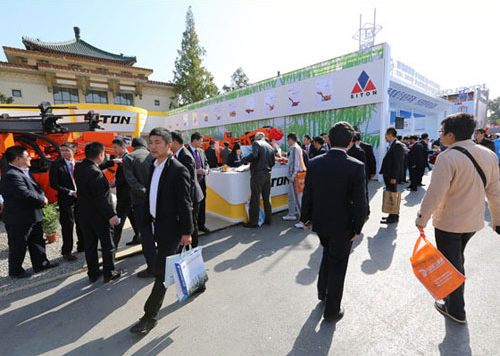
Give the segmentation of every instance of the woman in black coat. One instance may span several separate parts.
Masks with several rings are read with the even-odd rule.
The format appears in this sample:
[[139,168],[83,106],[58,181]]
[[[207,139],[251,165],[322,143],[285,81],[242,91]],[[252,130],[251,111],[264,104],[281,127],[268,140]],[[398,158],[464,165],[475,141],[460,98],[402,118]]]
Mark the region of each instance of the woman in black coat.
[[241,146],[237,143],[236,143],[233,148],[228,158],[227,162],[228,166],[233,167],[238,167],[242,165],[241,158],[242,160]]

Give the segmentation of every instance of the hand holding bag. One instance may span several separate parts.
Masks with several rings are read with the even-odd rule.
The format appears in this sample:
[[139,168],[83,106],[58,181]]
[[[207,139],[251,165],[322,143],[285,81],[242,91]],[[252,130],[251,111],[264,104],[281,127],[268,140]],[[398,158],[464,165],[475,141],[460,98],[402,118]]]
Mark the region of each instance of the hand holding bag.
[[203,248],[199,247],[194,248],[191,253],[182,255],[178,262],[174,263],[175,270],[174,277],[174,283],[175,283],[178,301],[181,302],[196,292],[201,287],[205,284],[208,278],[201,252]]
[[398,215],[400,213],[401,193],[399,192],[393,192],[385,190],[383,192],[383,202],[382,211],[383,213],[392,214]]
[[294,180],[295,190],[297,194],[303,192],[305,187],[305,183],[306,173],[307,169],[304,163],[302,151],[298,152],[300,158],[300,162],[303,170],[297,173]]
[[[412,257],[410,259],[414,273],[417,278],[431,294],[437,300],[441,300],[450,294],[463,284],[466,278],[445,258],[443,254],[426,239],[424,231],[420,229],[420,236],[415,245]],[[425,244],[422,248],[418,249],[422,239]]]

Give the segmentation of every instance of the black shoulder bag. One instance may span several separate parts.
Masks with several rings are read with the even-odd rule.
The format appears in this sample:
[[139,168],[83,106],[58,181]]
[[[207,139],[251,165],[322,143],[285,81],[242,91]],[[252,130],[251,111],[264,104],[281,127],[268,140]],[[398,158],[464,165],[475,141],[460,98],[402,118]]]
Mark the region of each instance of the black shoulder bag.
[[486,177],[483,171],[477,162],[471,154],[465,148],[458,146],[453,146],[455,147],[451,147],[451,149],[454,149],[459,151],[467,156],[472,162],[480,176],[482,180],[484,187],[486,187],[487,182]]

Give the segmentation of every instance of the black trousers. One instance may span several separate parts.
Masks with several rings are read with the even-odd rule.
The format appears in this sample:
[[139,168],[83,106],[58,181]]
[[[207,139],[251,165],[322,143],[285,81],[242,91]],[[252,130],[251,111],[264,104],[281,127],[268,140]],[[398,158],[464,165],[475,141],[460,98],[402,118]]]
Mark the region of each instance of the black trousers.
[[138,231],[136,221],[133,215],[133,210],[132,205],[130,199],[122,199],[118,198],[116,207],[117,215],[121,220],[119,225],[114,226],[113,240],[115,248],[117,249],[120,241],[124,225],[127,218],[128,218],[130,222],[134,232],[134,239],[136,239],[138,235]]
[[427,167],[423,166],[425,167],[417,167],[416,170],[416,181],[418,186],[420,186],[422,183],[423,176],[425,173],[425,168]]
[[415,168],[410,167],[410,182],[411,180],[410,188],[412,189],[416,189],[421,185],[423,176],[425,172],[425,167],[413,167]]
[[156,245],[153,236],[152,223],[146,223],[145,215],[148,211],[149,207],[144,204],[134,204],[133,209],[134,217],[137,224],[137,228],[140,233],[143,254],[145,258],[147,266],[147,270],[150,274],[154,273],[154,268],[156,253]]
[[249,211],[249,223],[256,225],[258,224],[260,207],[260,200],[261,194],[263,202],[265,215],[265,222],[269,224],[272,222],[272,210],[270,197],[271,185],[271,173],[267,174],[261,175],[251,175],[250,185],[251,191],[251,197]]
[[88,273],[89,277],[99,276],[98,251],[98,243],[100,240],[103,263],[103,273],[105,277],[109,277],[114,269],[114,247],[112,239],[112,228],[107,221],[99,221],[96,219],[88,219],[81,217],[80,220],[85,242],[85,255],[88,268]]
[[84,250],[84,239],[82,231],[79,223],[78,212],[76,206],[76,201],[71,203],[62,203],[58,204],[59,208],[59,219],[61,227],[63,243],[61,251],[62,255],[71,254],[73,247],[73,232],[76,224],[77,244],[77,249],[80,251]]
[[27,247],[29,252],[33,269],[36,270],[42,268],[42,263],[47,260],[45,249],[45,241],[43,238],[43,231],[41,221],[36,223],[26,224],[6,224],[5,227],[7,232],[9,251],[8,259],[9,275],[18,275],[24,272],[22,265],[25,257]]
[[319,235],[320,241],[323,248],[323,254],[319,272],[317,288],[318,287],[318,295],[326,295],[326,299],[325,314],[333,315],[339,312],[340,310],[345,278],[352,244],[350,240],[353,237],[345,233],[334,236],[329,236]]
[[206,208],[206,194],[207,196],[206,189],[206,182],[204,177],[199,183],[203,192],[204,197],[202,201],[199,203],[198,212],[198,216],[197,220],[193,220],[198,222],[198,227],[204,227],[206,222],[206,212],[205,214]]
[[[464,256],[464,251],[467,244],[470,239],[476,232],[468,233],[454,233],[442,231],[438,229],[435,229],[435,235],[437,247],[450,262],[460,272],[465,275],[464,264],[465,259]],[[464,287],[465,283],[444,299],[447,309],[450,313],[459,317],[465,317]]]
[[[192,240],[192,244],[191,244],[193,248],[198,246],[199,242],[199,233],[198,224],[194,223],[193,225]],[[192,211],[193,218],[193,222],[194,222],[198,221],[199,207],[199,203],[194,201],[196,200],[194,198],[193,201],[193,213]]]
[[[397,183],[395,184],[391,184],[390,182],[390,178],[388,178],[384,176],[384,181],[387,191],[396,192],[397,192]],[[389,218],[397,218],[400,216],[397,214],[389,214]],[[397,182],[397,179],[396,180]]]

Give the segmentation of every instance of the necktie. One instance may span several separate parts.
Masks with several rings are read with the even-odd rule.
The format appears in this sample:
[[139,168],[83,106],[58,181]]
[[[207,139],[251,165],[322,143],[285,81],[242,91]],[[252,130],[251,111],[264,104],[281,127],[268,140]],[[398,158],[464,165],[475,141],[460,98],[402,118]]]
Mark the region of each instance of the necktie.
[[[197,149],[194,149],[195,159],[196,163],[196,167],[197,169],[201,169],[202,167],[202,163],[198,152]],[[204,176],[203,174],[198,174],[198,180],[202,180]]]
[[309,156],[309,153],[310,145],[308,145],[307,144],[306,149],[307,156]]
[[74,178],[74,161],[72,161],[70,162],[70,166],[71,170],[70,171],[73,184],[76,189],[76,184]]

